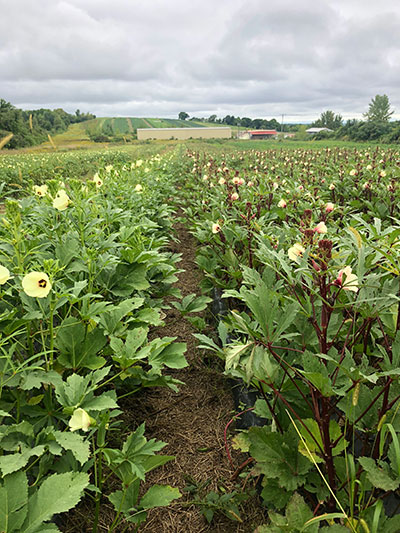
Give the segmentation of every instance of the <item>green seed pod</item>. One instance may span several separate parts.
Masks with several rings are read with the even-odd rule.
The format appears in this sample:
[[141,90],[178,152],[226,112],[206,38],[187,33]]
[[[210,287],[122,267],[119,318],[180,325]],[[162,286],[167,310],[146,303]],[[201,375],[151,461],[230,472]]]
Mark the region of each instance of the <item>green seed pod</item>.
[[359,397],[360,389],[360,382],[357,382],[355,386],[353,391],[352,404],[354,407],[357,406]]
[[382,427],[385,422],[387,415],[388,414],[384,414],[381,418],[378,424],[377,430],[378,432],[380,431]]

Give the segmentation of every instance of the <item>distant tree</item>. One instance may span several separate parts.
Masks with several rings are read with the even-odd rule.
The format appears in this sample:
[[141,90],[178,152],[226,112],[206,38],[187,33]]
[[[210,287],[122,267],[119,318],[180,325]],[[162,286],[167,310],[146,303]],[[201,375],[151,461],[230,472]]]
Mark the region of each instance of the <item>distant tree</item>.
[[187,120],[185,119],[189,118],[189,114],[185,112],[184,113],[183,111],[178,114],[178,118],[181,120]]
[[335,130],[341,127],[343,119],[339,113],[335,115],[333,111],[329,110],[322,112],[318,120],[313,123],[311,127],[323,127],[328,128],[332,130]]
[[306,125],[299,125],[294,139],[303,141],[305,140],[309,140],[310,136],[308,135],[306,131],[307,127]]
[[377,95],[371,100],[368,111],[364,115],[364,116],[368,122],[388,122],[391,116],[395,112],[392,110],[390,110],[390,104],[389,99],[387,95]]
[[235,121],[236,121],[235,117],[230,115],[227,115],[222,119],[222,123],[229,125],[235,125]]
[[16,148],[33,145],[37,144],[46,140],[48,133],[53,133],[65,131],[71,123],[78,121],[80,122],[94,117],[94,115],[88,114],[83,114],[78,111],[74,116],[61,109],[52,110],[42,109],[27,111],[19,109],[10,103],[0,98],[0,138],[11,132],[14,135],[7,147],[10,148]]
[[[271,129],[280,130],[281,126],[277,120],[276,119],[272,119],[268,121],[267,119],[265,122],[265,129]],[[283,131],[286,131],[285,126],[284,124]]]
[[347,121],[336,133],[336,138],[354,141],[359,141],[382,140],[384,136],[389,139],[393,126],[394,129],[396,123],[392,123],[381,121],[369,121],[365,122],[353,119]]
[[391,123],[392,125],[392,130],[388,137],[387,142],[399,142],[400,140],[400,121],[398,121]]
[[217,115],[214,114],[212,115],[208,118],[208,122],[215,123],[217,119]]
[[240,121],[240,126],[247,128],[253,127],[252,126],[252,119],[251,119],[247,117],[243,117]]
[[263,120],[259,118],[255,118],[257,119],[253,119],[252,124],[252,126],[256,129],[261,129],[263,126]]
[[15,109],[15,108],[11,103],[4,100],[5,99],[0,99],[0,111],[2,110],[6,110]]

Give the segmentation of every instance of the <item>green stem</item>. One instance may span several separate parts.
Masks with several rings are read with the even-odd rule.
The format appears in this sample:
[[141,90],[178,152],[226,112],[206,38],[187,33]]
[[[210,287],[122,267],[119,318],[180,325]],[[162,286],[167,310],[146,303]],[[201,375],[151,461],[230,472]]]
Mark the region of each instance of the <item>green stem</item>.
[[53,368],[54,356],[54,323],[53,325],[54,317],[54,303],[53,298],[51,298],[50,305],[49,326],[49,335],[50,339],[49,339],[50,361],[50,368]]
[[45,337],[44,333],[45,331],[43,328],[43,320],[45,315],[44,311],[39,299],[38,300],[38,304],[43,316],[43,319],[40,320],[40,333],[42,345],[42,351],[43,351],[46,363],[46,370],[48,371],[50,370],[50,366],[48,358],[48,354],[47,350]]
[[142,387],[137,387],[139,388],[134,389],[131,391],[127,393],[120,396],[118,396],[117,401],[118,401],[135,393],[142,389]]
[[116,515],[112,523],[109,528],[108,533],[111,533],[119,523],[120,521],[121,510],[123,506],[126,496],[126,494],[127,490],[125,489]]
[[30,356],[33,356],[34,354],[34,350],[32,338],[31,323],[30,321],[27,325],[27,337],[28,349]]
[[[99,450],[97,455],[95,454],[94,468],[95,480],[96,487],[99,489],[100,493],[96,493],[95,503],[95,513],[93,525],[92,533],[97,533],[98,524],[99,518],[100,506],[102,494],[102,454],[100,450]],[[95,449],[95,441],[93,435],[93,452]]]
[[105,386],[106,385],[111,382],[116,378],[120,376],[125,370],[122,370],[104,382],[100,384],[97,388],[98,389]]
[[21,248],[21,237],[20,232],[18,228],[16,228],[14,232],[14,237],[15,241],[14,245],[15,253],[17,261],[17,269],[18,273],[22,274],[24,270],[24,260],[23,262],[20,246]]

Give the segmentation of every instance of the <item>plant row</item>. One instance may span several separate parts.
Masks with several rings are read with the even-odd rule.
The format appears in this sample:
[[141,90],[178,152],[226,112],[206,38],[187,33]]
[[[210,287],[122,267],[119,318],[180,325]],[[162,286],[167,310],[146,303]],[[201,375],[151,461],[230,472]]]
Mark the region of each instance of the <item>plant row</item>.
[[242,380],[259,394],[253,409],[265,424],[239,433],[234,444],[251,455],[254,475],[261,476],[263,500],[268,508],[269,522],[256,531],[266,533],[309,531],[394,533],[400,530],[399,499],[397,492],[400,485],[400,385],[400,293],[399,152],[376,148],[359,150],[332,149],[227,153],[214,156],[204,152],[187,152],[182,187],[190,201],[186,214],[188,223],[200,246],[197,261],[205,274],[204,291],[222,290],[229,312],[218,320],[219,339],[197,335],[202,347],[213,351],[224,361],[226,375]]
[[85,179],[92,176],[97,170],[109,165],[114,165],[118,168],[124,165],[129,165],[137,160],[154,156],[160,149],[160,145],[156,146],[138,146],[134,147],[103,150],[81,150],[66,152],[39,153],[35,154],[30,153],[26,154],[21,153],[13,154],[6,152],[0,154],[0,165],[1,187],[0,192],[3,196],[13,192],[18,195],[24,194],[25,185],[30,179],[35,185],[40,185],[50,179],[68,180],[72,178],[77,179]]
[[177,343],[173,337],[149,337],[150,329],[163,324],[164,297],[179,294],[172,286],[176,279],[178,256],[167,251],[166,246],[170,238],[172,209],[167,200],[173,193],[168,157],[156,156],[148,160],[137,160],[128,164],[100,165],[93,177],[84,181],[76,179],[49,179],[22,189],[18,200],[7,199],[0,226],[0,531],[29,533],[60,530],[51,517],[75,507],[84,494],[93,510],[93,532],[97,531],[101,508],[113,509],[113,519],[108,531],[136,530],[150,508],[168,504],[180,495],[178,489],[169,486],[153,485],[143,494],[139,489],[148,472],[173,458],[157,454],[166,443],[144,437],[144,424],[131,431],[123,423],[123,399],[148,387],[166,386],[176,390],[179,382],[163,370],[186,367],[185,343]]

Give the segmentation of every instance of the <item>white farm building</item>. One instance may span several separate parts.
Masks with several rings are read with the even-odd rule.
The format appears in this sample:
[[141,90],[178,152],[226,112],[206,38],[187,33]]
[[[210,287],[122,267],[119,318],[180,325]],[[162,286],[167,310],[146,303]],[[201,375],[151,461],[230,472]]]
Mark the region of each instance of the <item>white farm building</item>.
[[232,138],[232,132],[230,127],[199,127],[189,128],[184,127],[182,128],[137,128],[137,136],[138,140],[159,139],[165,140],[174,139],[186,140],[191,138],[196,139],[204,138],[208,139],[213,138]]
[[316,134],[322,132],[330,132],[334,131],[330,129],[325,127],[313,127],[308,129],[307,128],[306,133],[313,135],[311,134]]

